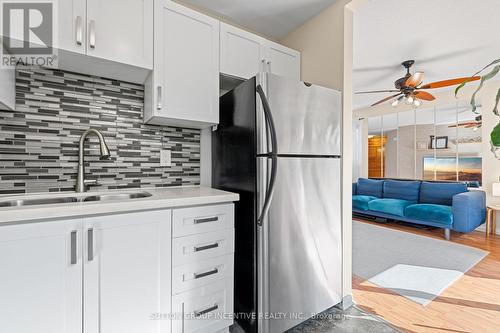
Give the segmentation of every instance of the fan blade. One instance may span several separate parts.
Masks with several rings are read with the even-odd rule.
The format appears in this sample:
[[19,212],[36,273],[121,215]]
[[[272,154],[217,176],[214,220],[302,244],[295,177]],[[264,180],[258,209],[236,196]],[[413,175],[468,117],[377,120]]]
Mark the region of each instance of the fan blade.
[[371,105],[371,106],[375,106],[383,103],[401,95],[404,95],[400,93],[397,94],[393,95],[383,99]]
[[407,79],[404,85],[408,87],[411,87],[415,88],[416,87],[422,83],[424,77],[424,73],[422,72],[417,72],[415,73]]
[[417,91],[413,94],[416,98],[428,101],[432,101],[435,100],[435,97],[431,94],[427,92],[423,91]]
[[357,92],[354,94],[362,94],[379,93],[386,93],[399,92],[399,90],[375,90],[373,91],[367,91]]
[[482,77],[478,76],[473,77],[459,78],[441,81],[439,81],[427,84],[424,85],[417,89],[432,89],[445,87],[449,86],[458,85],[464,82],[470,82],[479,80]]
[[469,128],[478,127],[482,125],[482,122],[474,121],[470,121],[472,122],[464,122],[447,126],[450,128],[460,127]]

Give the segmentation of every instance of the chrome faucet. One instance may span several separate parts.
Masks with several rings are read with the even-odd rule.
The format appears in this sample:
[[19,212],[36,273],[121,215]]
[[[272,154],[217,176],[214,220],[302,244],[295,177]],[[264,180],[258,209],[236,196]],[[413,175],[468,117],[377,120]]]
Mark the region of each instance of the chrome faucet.
[[85,180],[84,155],[84,144],[85,140],[88,135],[93,134],[97,136],[99,140],[100,146],[100,160],[104,160],[109,159],[110,155],[110,151],[106,144],[105,140],[102,134],[98,131],[94,129],[89,129],[82,134],[80,138],[79,145],[79,152],[78,173],[77,178],[76,189],[75,189],[77,193],[86,192],[86,185],[97,185],[99,181],[95,180]]

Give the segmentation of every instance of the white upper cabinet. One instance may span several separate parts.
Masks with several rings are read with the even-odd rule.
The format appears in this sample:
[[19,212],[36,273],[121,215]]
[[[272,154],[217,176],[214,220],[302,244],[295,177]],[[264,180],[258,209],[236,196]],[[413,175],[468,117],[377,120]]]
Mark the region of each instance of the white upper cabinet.
[[0,68],[0,108],[3,109],[14,110],[16,101],[15,99],[16,95],[15,90],[15,68]]
[[270,41],[266,41],[265,50],[266,66],[267,72],[278,75],[292,78],[300,80],[300,52],[286,47],[282,45]]
[[262,46],[264,39],[256,35],[222,22],[221,21],[220,36],[220,72],[226,74],[246,79],[253,77],[259,72],[263,71],[265,63],[264,50]]
[[82,235],[81,231],[82,223],[80,219],[64,221],[4,226],[0,227],[0,324],[2,332],[31,333],[35,332],[66,333],[82,333],[82,327]]
[[221,22],[220,43],[220,51],[221,49],[220,61],[221,73],[246,79],[250,78],[260,72],[267,72],[300,80],[300,52],[268,40],[246,31]]
[[59,32],[55,47],[77,53],[86,54],[86,9],[86,0],[65,0],[63,1],[58,1],[58,30]]
[[215,19],[168,0],[156,0],[155,10],[154,73],[151,77],[152,81],[146,83],[146,99],[151,99],[152,103],[149,108],[146,100],[146,122],[163,125],[170,125],[202,128],[218,123],[219,117],[219,21]]
[[90,55],[118,62],[146,68],[152,68],[153,62],[153,0],[87,0],[87,53]]
[[84,278],[84,323],[85,333],[166,333],[170,332],[170,320],[156,316],[171,313],[171,210],[160,210],[158,211],[133,213],[89,218],[84,219],[84,259],[85,263]]
[[58,48],[77,53],[89,55],[111,61],[144,68],[152,69],[153,65],[153,0],[65,0],[58,1],[59,37],[56,43]]

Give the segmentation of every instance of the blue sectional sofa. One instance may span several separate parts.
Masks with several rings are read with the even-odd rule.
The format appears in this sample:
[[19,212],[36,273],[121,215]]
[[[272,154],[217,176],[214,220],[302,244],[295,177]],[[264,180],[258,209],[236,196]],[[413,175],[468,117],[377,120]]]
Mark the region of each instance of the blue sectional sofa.
[[353,183],[353,196],[352,200],[353,212],[359,214],[390,219],[442,228],[445,230],[445,238],[449,239],[451,230],[466,233],[472,231],[485,222],[486,210],[486,195],[484,191],[477,190],[469,191],[466,183],[454,182],[434,182],[415,180],[373,179],[360,178],[357,183]]

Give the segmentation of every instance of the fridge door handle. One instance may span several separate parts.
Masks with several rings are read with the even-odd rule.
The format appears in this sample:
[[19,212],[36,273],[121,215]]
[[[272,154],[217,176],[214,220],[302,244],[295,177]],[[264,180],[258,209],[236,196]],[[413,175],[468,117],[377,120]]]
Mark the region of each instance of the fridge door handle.
[[262,227],[263,220],[268,213],[273,194],[275,188],[275,184],[277,172],[277,153],[278,149],[277,144],[277,137],[276,130],[269,103],[266,97],[261,85],[257,85],[256,90],[259,95],[261,99],[262,104],[266,123],[269,128],[269,132],[271,141],[271,151],[261,156],[267,158],[271,161],[271,165],[270,180],[267,189],[262,210],[257,220],[258,225]]

